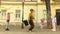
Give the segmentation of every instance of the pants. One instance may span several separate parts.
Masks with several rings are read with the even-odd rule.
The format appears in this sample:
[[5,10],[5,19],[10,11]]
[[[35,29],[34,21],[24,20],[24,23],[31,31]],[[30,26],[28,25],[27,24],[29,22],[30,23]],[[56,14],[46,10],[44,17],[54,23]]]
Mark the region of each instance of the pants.
[[6,28],[8,28],[9,24],[9,21],[11,20],[7,20],[6,24]]
[[44,23],[41,23],[41,30],[44,26]]
[[52,27],[55,31],[56,29],[56,23],[52,23]]
[[31,32],[34,27],[34,25],[33,20],[31,20],[29,21],[30,27],[29,29]]

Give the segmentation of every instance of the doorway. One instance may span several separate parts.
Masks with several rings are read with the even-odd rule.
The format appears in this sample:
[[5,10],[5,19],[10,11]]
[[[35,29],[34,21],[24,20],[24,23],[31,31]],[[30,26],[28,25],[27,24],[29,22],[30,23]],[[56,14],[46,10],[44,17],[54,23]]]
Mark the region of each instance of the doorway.
[[57,21],[57,25],[60,25],[60,9],[57,9],[56,12]]

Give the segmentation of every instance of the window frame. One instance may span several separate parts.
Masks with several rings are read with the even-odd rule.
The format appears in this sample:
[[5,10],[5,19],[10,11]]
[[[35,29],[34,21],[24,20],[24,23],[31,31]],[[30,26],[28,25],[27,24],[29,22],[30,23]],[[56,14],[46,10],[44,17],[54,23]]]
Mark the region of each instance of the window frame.
[[43,10],[44,20],[47,20],[47,11],[45,10]]
[[[1,13],[2,19],[6,19],[6,10],[1,10],[2,13]],[[5,14],[5,16],[3,17],[4,14]],[[3,13],[4,12],[4,13]]]
[[[17,20],[20,20],[20,10],[16,10],[15,16]],[[19,17],[16,16],[19,14]],[[18,11],[18,12],[17,13],[17,11]]]

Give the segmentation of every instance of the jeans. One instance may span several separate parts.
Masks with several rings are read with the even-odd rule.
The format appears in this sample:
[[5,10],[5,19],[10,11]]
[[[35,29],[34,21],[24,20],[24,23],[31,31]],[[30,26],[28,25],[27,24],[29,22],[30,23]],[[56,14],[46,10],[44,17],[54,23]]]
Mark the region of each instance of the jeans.
[[31,27],[29,29],[31,32],[34,27],[34,25],[33,20],[30,20],[29,23]]

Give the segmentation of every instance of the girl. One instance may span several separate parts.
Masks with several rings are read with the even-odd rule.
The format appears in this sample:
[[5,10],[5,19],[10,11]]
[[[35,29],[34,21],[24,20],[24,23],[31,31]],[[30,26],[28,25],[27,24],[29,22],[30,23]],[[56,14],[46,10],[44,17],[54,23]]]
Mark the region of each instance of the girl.
[[44,19],[42,17],[41,22],[41,30],[44,26]]

